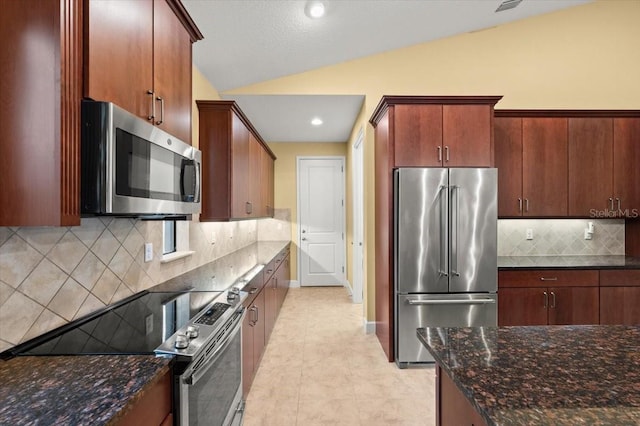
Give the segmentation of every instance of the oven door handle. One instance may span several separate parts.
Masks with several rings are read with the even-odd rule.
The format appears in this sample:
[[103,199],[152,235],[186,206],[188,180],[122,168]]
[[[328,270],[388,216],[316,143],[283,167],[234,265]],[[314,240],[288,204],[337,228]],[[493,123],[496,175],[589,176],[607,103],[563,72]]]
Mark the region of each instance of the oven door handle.
[[203,364],[205,365],[184,379],[184,382],[189,385],[195,385],[207,372],[216,361],[228,347],[231,343],[231,340],[240,332],[243,318],[245,313],[244,309],[236,318],[232,331],[226,336],[224,340]]

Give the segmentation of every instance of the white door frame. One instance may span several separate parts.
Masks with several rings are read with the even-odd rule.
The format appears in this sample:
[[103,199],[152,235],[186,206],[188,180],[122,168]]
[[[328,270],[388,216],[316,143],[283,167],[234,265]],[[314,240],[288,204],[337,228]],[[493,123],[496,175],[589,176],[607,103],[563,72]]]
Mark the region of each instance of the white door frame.
[[352,183],[353,189],[352,193],[353,199],[352,203],[353,223],[353,241],[352,245],[353,273],[353,288],[352,299],[353,303],[363,303],[363,285],[364,273],[363,252],[364,248],[363,244],[364,234],[364,189],[363,150],[364,130],[361,126],[352,148]]
[[[302,253],[301,246],[301,238],[302,236],[301,229],[300,210],[301,212],[300,179],[300,163],[304,160],[340,160],[341,162],[343,172],[342,175],[342,185],[341,185],[343,201],[345,196],[345,175],[344,171],[345,161],[345,156],[296,156],[296,192],[297,214],[296,223],[297,227],[296,231],[297,253],[297,280],[300,286],[302,285],[301,274],[301,257]],[[346,260],[346,248],[345,239],[343,238],[342,242],[343,246],[342,255],[343,259],[341,259],[345,268],[345,269],[342,275],[342,285],[347,287],[346,278],[346,273],[347,269]],[[346,207],[344,202],[343,202],[341,212],[342,222],[342,231],[344,236],[346,230]]]

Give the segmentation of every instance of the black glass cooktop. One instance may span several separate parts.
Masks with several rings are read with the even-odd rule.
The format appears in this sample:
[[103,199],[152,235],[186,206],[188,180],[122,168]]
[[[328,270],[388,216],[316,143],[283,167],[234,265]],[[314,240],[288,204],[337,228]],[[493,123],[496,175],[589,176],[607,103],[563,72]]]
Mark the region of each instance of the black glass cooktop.
[[44,335],[35,342],[14,348],[14,355],[64,355],[87,354],[153,354],[155,349],[178,329],[184,325],[222,292],[163,292],[161,293],[144,293],[126,300],[96,315],[67,325]]

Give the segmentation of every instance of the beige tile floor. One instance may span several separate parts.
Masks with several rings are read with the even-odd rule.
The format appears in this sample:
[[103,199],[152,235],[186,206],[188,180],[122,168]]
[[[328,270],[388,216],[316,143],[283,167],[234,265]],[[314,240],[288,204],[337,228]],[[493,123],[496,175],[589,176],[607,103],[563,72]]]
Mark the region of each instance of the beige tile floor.
[[340,287],[290,288],[271,336],[247,399],[244,425],[304,426],[323,425],[435,425],[434,368],[401,370],[387,361],[375,335],[364,335],[362,321],[362,305],[352,303],[345,289]]

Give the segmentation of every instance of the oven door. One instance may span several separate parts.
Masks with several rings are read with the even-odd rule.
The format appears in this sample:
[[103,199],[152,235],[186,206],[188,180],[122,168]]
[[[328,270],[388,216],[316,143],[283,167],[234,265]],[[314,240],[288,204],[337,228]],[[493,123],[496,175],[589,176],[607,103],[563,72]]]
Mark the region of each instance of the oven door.
[[225,342],[215,351],[214,355],[200,365],[196,358],[184,373],[176,378],[178,395],[179,425],[194,426],[198,425],[217,426],[241,425],[244,408],[242,397],[242,338],[241,331],[242,319],[234,325]]

